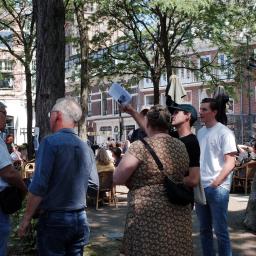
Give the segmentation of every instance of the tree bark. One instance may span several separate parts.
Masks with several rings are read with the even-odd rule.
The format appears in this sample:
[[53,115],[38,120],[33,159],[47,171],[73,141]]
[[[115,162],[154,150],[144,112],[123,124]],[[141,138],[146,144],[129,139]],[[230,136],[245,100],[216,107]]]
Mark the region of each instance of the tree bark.
[[256,175],[254,175],[254,178],[252,183],[251,192],[249,198],[248,204],[247,206],[245,218],[244,223],[247,228],[255,232],[256,230]]
[[46,0],[42,1],[38,0],[33,0],[36,1],[37,43],[37,55],[36,98],[35,110],[36,114],[36,126],[38,126],[40,130],[40,139],[50,133],[48,114],[58,98],[65,96],[65,86],[64,82],[65,74],[65,34],[64,30],[65,14],[65,10],[63,0]]
[[[33,146],[32,129],[33,111],[32,89],[32,84],[31,77],[32,79],[31,71],[29,65],[25,65],[26,86],[26,96],[27,104],[26,108],[27,112],[27,138],[28,150],[27,148],[28,154],[28,159],[32,159],[33,155]],[[29,63],[30,65],[30,62]]]
[[87,126],[88,106],[88,102],[89,80],[90,82],[89,75],[89,44],[88,27],[87,22],[84,16],[84,8],[85,2],[84,4],[83,1],[79,3],[74,2],[76,16],[77,18],[78,27],[79,31],[80,59],[81,68],[80,73],[80,102],[82,110],[82,117],[79,123],[78,129],[79,135],[82,139],[87,139]]

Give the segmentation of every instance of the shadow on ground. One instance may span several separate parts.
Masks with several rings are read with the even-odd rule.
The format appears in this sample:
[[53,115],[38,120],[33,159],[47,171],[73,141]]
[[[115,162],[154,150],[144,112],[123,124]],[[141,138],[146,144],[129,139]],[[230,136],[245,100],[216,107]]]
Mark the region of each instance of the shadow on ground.
[[[126,199],[121,202],[119,201],[117,210],[114,206],[104,206],[97,211],[93,208],[88,208],[88,216],[91,226],[91,243],[88,248],[86,248],[84,256],[119,256],[121,247],[122,233],[124,228],[126,212]],[[229,230],[232,243],[233,252],[233,256],[256,256],[256,237],[253,233],[246,229],[243,223],[247,202],[247,198],[242,195],[231,195],[229,207],[228,218]],[[194,255],[197,256],[202,255],[199,233],[199,225],[195,211],[192,212],[193,228],[193,239]],[[216,238],[215,240],[215,246],[216,244]]]

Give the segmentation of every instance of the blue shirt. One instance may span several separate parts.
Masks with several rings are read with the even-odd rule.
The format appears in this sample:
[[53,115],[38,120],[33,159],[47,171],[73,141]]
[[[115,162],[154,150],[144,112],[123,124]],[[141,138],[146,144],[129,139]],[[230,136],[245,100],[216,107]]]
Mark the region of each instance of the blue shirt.
[[99,184],[98,176],[93,153],[89,146],[76,135],[73,129],[62,129],[57,132],[43,139],[40,145],[37,153],[35,173],[31,184],[28,191],[37,196],[43,197],[40,207],[42,209],[52,211],[62,210],[64,211],[81,209],[86,206],[86,196],[88,185],[89,183],[97,188]]

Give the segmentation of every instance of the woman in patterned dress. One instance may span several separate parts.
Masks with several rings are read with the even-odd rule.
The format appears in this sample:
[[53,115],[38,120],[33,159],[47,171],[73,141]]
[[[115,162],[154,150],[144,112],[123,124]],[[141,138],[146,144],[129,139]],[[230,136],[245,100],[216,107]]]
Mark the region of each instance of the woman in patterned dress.
[[[122,160],[114,173],[114,184],[126,184],[129,189],[128,198],[128,210],[124,234],[123,249],[126,256],[165,256],[170,255],[185,256],[192,255],[192,236],[191,205],[181,206],[171,204],[168,199],[163,185],[165,176],[159,169],[151,155],[140,140],[132,143],[127,153],[123,156]],[[168,135],[168,128],[170,121],[170,116],[168,110],[159,105],[152,107],[147,114],[146,123],[146,131],[148,136],[146,140],[156,153],[164,167],[164,172],[177,181],[182,181],[184,175],[188,169],[189,159],[184,144],[180,141]]]

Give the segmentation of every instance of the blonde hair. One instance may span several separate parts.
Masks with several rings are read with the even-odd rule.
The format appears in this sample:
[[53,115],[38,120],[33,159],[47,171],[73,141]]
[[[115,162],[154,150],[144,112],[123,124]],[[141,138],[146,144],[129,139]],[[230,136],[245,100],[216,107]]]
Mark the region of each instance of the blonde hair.
[[96,158],[96,162],[97,160],[100,164],[104,165],[108,165],[111,161],[111,158],[110,158],[108,153],[107,153],[106,149],[102,148],[100,148],[97,153]]

